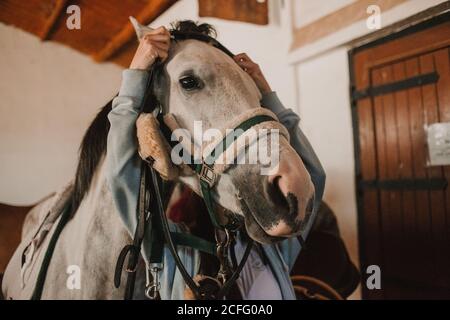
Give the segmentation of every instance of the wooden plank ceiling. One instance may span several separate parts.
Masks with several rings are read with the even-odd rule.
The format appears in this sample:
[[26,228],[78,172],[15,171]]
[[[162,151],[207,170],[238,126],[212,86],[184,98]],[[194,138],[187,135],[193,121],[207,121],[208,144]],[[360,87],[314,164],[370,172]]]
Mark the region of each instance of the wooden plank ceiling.
[[[125,67],[129,65],[137,46],[137,41],[135,41],[134,31],[127,17],[134,16],[143,24],[148,24],[169,8],[177,0],[80,0],[76,1],[64,0],[0,0],[0,21],[8,25],[13,25],[37,36],[44,40],[49,40],[61,43],[90,56],[97,62],[110,61]],[[71,5],[78,5],[81,11],[81,29],[69,30],[66,25],[67,18],[71,15],[66,13],[66,8]]]
[[[177,0],[0,0],[0,22],[17,27],[33,34],[44,40],[56,41],[92,57],[97,62],[109,61],[125,67],[129,65],[138,44],[135,40],[134,31],[128,17],[133,16],[143,24],[149,24],[174,4]],[[199,15],[204,16],[262,24],[268,24],[268,10],[267,1],[255,0],[199,0]],[[76,5],[80,8],[81,18],[81,28],[70,30],[65,24],[74,12],[67,13],[67,8],[72,5]]]

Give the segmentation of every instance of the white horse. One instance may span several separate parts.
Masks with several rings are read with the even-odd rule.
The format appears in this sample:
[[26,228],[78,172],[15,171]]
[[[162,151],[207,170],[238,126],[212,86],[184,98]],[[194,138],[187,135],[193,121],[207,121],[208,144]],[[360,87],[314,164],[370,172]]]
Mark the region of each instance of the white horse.
[[[113,282],[114,273],[117,257],[122,247],[132,241],[116,209],[106,180],[105,149],[109,126],[107,115],[111,108],[109,103],[99,113],[87,131],[82,143],[80,159],[75,180],[55,195],[34,207],[27,217],[23,227],[22,240],[8,266],[4,276],[2,290],[6,299],[29,299],[32,295],[43,260],[52,235],[55,231],[62,210],[69,202],[76,210],[71,219],[62,230],[49,265],[42,295],[42,299],[122,299],[124,287],[115,288]],[[194,121],[201,120],[206,127],[218,127],[259,106],[261,95],[251,78],[228,56],[210,44],[196,40],[173,41],[167,61],[158,77],[154,90],[165,111],[175,115],[180,125],[192,133]],[[302,160],[284,137],[280,137],[279,171],[273,176],[261,176],[261,164],[237,164],[223,174],[215,190],[215,200],[220,206],[245,218],[245,226],[249,236],[260,243],[268,243],[297,235],[302,221],[311,214],[314,191],[314,186]],[[177,85],[180,75],[194,75],[204,84],[202,90],[194,95],[182,92]],[[142,262],[138,271],[135,297],[143,297],[145,275]],[[190,176],[181,176],[178,180],[194,190],[199,191],[198,180]],[[242,199],[246,199],[246,207],[242,207]],[[81,271],[81,277],[75,277]]]

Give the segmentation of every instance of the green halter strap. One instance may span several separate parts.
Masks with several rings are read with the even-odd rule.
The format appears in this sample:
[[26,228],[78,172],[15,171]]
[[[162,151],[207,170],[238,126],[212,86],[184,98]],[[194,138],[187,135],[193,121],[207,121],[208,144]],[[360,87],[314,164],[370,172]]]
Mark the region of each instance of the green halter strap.
[[218,176],[214,171],[214,164],[226,149],[231,146],[238,137],[254,126],[261,123],[269,121],[277,121],[277,120],[267,115],[258,115],[244,121],[240,124],[220,142],[216,146],[207,157],[206,156],[201,164],[195,164],[191,167],[196,172],[199,177],[200,181],[201,192],[211,220],[214,226],[221,229],[235,229],[234,221],[229,222],[227,225],[221,225],[218,220],[214,208],[214,204],[212,190],[217,182]]
[[[278,120],[268,115],[257,115],[244,121],[234,128],[234,131],[225,136],[205,158],[201,163],[197,163],[189,151],[182,147],[184,154],[187,154],[190,161],[186,164],[198,175],[200,182],[200,190],[209,214],[209,215],[214,227],[221,229],[228,229],[232,230],[236,228],[236,221],[232,221],[225,225],[221,225],[218,220],[214,207],[214,201],[212,191],[215,185],[218,180],[219,176],[214,170],[214,165],[216,161],[239,137],[251,128],[261,123],[271,121],[278,121]],[[172,133],[171,129],[165,124],[161,113],[158,117],[161,130],[167,141],[171,146],[173,148],[178,142],[171,139]]]

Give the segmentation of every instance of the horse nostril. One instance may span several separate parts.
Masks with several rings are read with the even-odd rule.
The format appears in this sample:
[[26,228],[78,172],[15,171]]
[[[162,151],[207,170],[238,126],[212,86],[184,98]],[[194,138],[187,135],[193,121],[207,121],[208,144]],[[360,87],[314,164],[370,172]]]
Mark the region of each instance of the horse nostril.
[[315,197],[314,195],[309,199],[306,209],[306,214],[308,215],[312,213],[314,206],[314,201]]
[[287,198],[287,202],[289,209],[289,216],[293,217],[297,217],[298,211],[298,200],[296,196],[292,193],[288,193]]
[[271,179],[267,179],[265,186],[265,192],[268,199],[276,206],[281,208],[285,208],[287,211],[289,208],[289,204],[286,198],[280,188],[279,183],[281,176],[277,176],[277,177]]
[[[280,181],[282,178],[282,176],[276,176],[266,180],[266,187],[265,189],[267,198],[278,208],[283,210],[291,217],[296,217],[299,213],[299,201],[297,196],[293,192],[288,192],[286,196],[282,191],[280,187]],[[307,205],[306,212],[312,211],[313,202],[314,201],[310,200]],[[314,197],[310,198],[313,199]]]

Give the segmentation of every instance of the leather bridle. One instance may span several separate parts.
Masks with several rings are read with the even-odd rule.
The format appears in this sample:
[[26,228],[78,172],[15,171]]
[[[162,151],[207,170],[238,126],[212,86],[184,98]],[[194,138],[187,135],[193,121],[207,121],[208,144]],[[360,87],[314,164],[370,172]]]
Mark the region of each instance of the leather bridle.
[[[162,241],[166,244],[184,280],[196,299],[221,299],[225,297],[237,279],[251,251],[253,244],[253,240],[249,240],[242,258],[238,265],[235,256],[231,258],[234,266],[230,266],[228,253],[233,245],[236,232],[242,225],[238,220],[232,218],[224,225],[219,222],[216,212],[212,193],[219,176],[214,170],[214,164],[224,151],[242,134],[259,124],[270,121],[278,121],[276,117],[265,114],[259,114],[244,120],[234,128],[232,140],[228,135],[204,158],[200,164],[193,161],[186,163],[198,177],[202,196],[212,223],[215,228],[216,237],[215,252],[221,264],[214,283],[218,286],[211,285],[211,280],[204,285],[195,281],[189,274],[182,262],[176,250],[176,244],[180,245],[180,237],[184,239],[184,244],[201,251],[211,253],[211,250],[206,250],[205,241],[189,234],[178,233],[170,231],[169,224],[165,212],[165,206],[160,188],[164,185],[159,174],[152,166],[154,159],[145,159],[146,164],[142,164],[142,170],[139,205],[139,218],[133,244],[125,247],[122,251],[117,262],[115,282],[116,286],[120,286],[120,274],[126,255],[131,252],[127,268],[128,276],[125,299],[132,299],[133,286],[138,258],[145,232],[155,232],[159,235],[151,238],[159,243],[157,253],[152,250],[150,260],[151,265],[146,272],[149,280],[151,272],[152,281],[147,281],[146,295],[150,298],[157,298],[160,285],[158,281],[158,274],[162,268]],[[181,40],[194,39],[209,43],[233,58],[233,54],[216,40],[206,35],[194,33],[189,34],[171,31],[173,40]],[[159,118],[162,132],[169,144],[174,144],[171,138],[172,130],[166,126],[160,113]],[[154,80],[154,73],[152,73],[149,82],[151,88]],[[159,104],[155,97],[152,97],[154,103]],[[189,154],[190,150],[182,149]],[[221,240],[221,234],[225,235]]]

